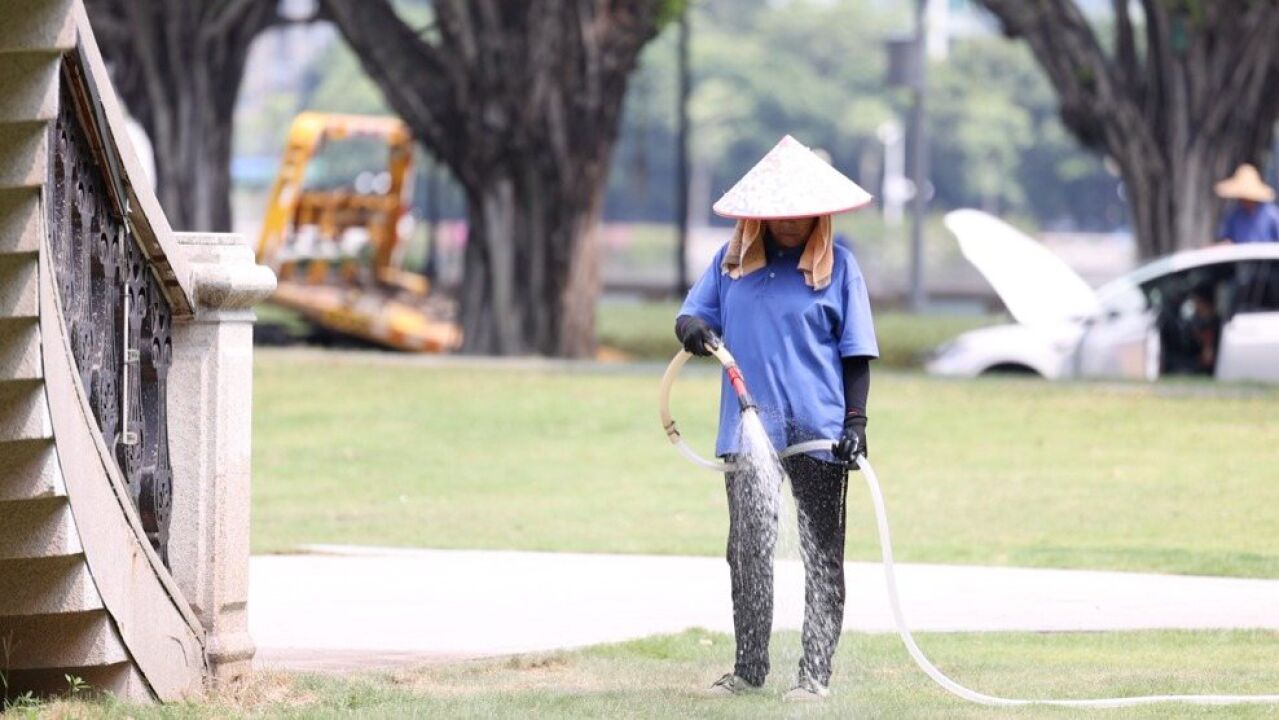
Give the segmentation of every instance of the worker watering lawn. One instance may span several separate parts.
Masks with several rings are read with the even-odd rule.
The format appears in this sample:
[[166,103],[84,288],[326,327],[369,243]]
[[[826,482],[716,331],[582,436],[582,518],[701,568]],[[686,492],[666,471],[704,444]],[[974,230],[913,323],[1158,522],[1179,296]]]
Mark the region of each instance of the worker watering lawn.
[[[795,498],[806,584],[801,657],[796,685],[785,695],[790,701],[820,700],[829,694],[831,663],[842,625],[845,595],[843,568],[848,472],[865,451],[870,360],[879,356],[865,281],[851,250],[832,242],[832,214],[860,209],[871,201],[870,194],[788,135],[713,206],[717,214],[738,220],[732,239],[691,289],[676,319],[676,334],[687,351],[704,356],[722,340],[731,351],[750,388],[766,433],[775,449],[826,438],[839,438],[832,448],[794,455],[782,461]],[[736,647],[736,667],[709,688],[712,695],[731,695],[762,687],[769,670],[769,643],[773,613],[773,557],[777,534],[777,504],[759,496],[766,492],[743,462],[725,475],[730,521],[727,556],[730,567]],[[726,376],[722,390],[716,454],[732,463],[742,452],[739,399]]]

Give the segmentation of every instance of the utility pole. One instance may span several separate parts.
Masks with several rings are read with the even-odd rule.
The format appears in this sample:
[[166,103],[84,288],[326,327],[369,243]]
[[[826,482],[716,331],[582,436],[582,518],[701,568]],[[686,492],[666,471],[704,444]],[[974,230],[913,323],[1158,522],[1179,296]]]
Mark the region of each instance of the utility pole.
[[432,289],[438,280],[439,268],[439,246],[438,242],[439,206],[439,163],[432,157],[427,173],[426,193],[427,215],[427,251],[424,261],[423,275],[430,281]]
[[687,264],[687,251],[689,220],[689,147],[688,138],[690,125],[688,108],[691,91],[690,64],[690,18],[689,3],[685,2],[679,21],[678,53],[678,98],[676,211],[677,217],[676,268],[676,284],[675,289],[677,297],[685,296],[690,288]]
[[1275,127],[1275,134],[1272,143],[1272,156],[1271,171],[1275,179],[1276,183],[1279,183],[1279,122]]
[[911,165],[911,174],[915,190],[912,207],[910,305],[913,312],[919,313],[924,311],[928,303],[924,277],[924,228],[928,198],[928,143],[926,123],[927,67],[927,24],[928,0],[917,0],[914,53],[916,66],[913,87],[914,100],[910,121],[910,133],[913,140],[913,153]]

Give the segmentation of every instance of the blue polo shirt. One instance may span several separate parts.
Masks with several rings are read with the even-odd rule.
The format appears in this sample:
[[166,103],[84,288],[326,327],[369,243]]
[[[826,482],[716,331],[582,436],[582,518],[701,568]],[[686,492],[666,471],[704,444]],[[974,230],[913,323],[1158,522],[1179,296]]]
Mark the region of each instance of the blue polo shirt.
[[[771,440],[778,450],[803,441],[840,437],[845,410],[841,357],[879,357],[869,300],[863,276],[851,250],[836,244],[832,282],[820,292],[806,285],[798,265],[803,247],[788,250],[766,245],[767,266],[735,280],[722,272],[721,265],[727,246],[719,250],[709,268],[692,287],[678,314],[700,317],[719,333],[738,363]],[[719,429],[715,453],[720,456],[738,453],[740,410],[734,393],[726,377],[722,384]],[[816,458],[833,459],[828,451],[815,454]]]
[[1236,205],[1225,218],[1218,233],[1218,239],[1228,239],[1236,243],[1269,242],[1279,241],[1279,209],[1274,204],[1264,203],[1257,206],[1251,213],[1241,205]]

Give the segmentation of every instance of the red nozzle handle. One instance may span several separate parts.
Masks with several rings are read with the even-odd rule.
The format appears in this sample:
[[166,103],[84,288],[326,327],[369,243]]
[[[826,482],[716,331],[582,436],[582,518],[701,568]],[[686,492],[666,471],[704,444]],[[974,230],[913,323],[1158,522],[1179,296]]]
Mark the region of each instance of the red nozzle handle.
[[726,373],[731,384],[737,396],[740,406],[743,411],[747,409],[755,407],[755,403],[747,388],[742,373],[736,365],[726,368]]

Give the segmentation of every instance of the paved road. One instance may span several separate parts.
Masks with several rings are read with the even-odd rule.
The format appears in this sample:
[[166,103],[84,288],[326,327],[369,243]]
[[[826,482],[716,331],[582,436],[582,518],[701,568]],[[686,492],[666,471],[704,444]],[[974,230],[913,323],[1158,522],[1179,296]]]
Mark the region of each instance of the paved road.
[[[336,670],[542,651],[617,641],[699,627],[731,633],[727,565],[718,558],[474,551],[411,550],[313,545],[308,555],[254,556],[251,566],[250,623],[261,665],[316,670]],[[1066,570],[906,564],[897,567],[905,614],[913,629],[924,631],[1029,631],[1245,628],[1279,629],[1279,581]],[[881,568],[874,563],[848,563],[846,630],[885,632],[893,630]],[[795,562],[781,562],[778,571],[777,627],[798,629],[802,608],[802,572]]]

